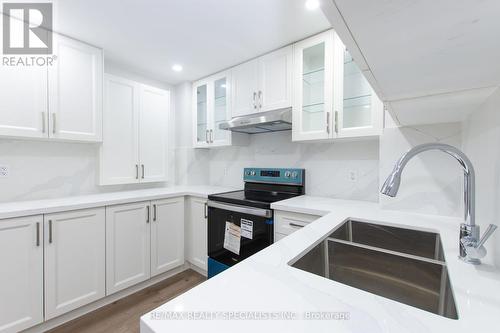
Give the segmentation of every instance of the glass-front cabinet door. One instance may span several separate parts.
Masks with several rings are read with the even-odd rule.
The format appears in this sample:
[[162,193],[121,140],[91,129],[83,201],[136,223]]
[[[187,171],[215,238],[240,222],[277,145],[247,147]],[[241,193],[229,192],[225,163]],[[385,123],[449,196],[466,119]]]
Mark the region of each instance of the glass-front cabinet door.
[[295,77],[294,82],[293,123],[292,139],[295,141],[324,139],[330,138],[334,135],[332,129],[333,89],[333,51],[334,31],[328,31],[305,40],[294,44],[294,53],[295,64],[294,73]]
[[355,137],[380,135],[383,127],[383,104],[380,100],[344,45],[340,39],[336,35],[335,42],[335,68],[339,68],[335,72],[335,78],[334,85],[339,87],[339,91],[336,91],[338,98],[334,99],[336,112],[338,137]]
[[231,132],[226,130],[220,130],[219,125],[229,120],[231,116],[229,107],[230,103],[229,85],[230,79],[227,71],[197,82],[193,84],[193,101],[194,105],[193,112],[194,134],[195,132],[194,146],[199,148],[204,147],[231,145]]
[[208,134],[209,136],[208,127],[208,82],[201,82],[193,86],[194,100],[194,118],[195,146],[199,147],[203,146],[207,146],[209,143]]

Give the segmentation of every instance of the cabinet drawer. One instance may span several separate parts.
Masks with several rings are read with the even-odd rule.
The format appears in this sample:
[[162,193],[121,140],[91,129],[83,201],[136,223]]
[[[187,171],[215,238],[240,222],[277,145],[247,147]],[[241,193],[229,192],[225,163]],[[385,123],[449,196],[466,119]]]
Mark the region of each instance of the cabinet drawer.
[[305,214],[288,212],[282,211],[275,211],[275,233],[283,234],[284,235],[288,235],[310,223],[321,217],[321,216]]

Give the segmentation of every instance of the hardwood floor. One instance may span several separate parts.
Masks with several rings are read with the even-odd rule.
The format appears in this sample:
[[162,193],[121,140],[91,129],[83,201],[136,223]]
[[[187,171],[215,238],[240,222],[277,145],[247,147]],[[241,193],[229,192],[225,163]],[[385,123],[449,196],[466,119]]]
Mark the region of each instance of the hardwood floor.
[[154,309],[160,305],[197,285],[205,280],[205,277],[192,270],[187,270],[159,283],[106,306],[47,332],[54,333],[139,333],[139,320],[142,315]]

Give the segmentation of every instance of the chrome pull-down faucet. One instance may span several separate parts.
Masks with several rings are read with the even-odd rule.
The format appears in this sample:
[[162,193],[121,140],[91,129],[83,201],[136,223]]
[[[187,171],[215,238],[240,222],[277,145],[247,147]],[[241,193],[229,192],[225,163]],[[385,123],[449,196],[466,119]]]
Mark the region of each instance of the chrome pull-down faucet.
[[482,239],[479,238],[480,232],[479,226],[475,224],[475,174],[473,166],[471,162],[465,154],[457,148],[450,145],[438,143],[429,143],[416,146],[408,151],[399,159],[391,173],[384,183],[381,189],[381,193],[391,197],[395,197],[399,189],[403,170],[409,161],[418,154],[430,150],[439,150],[452,156],[459,162],[463,169],[464,175],[464,222],[460,226],[460,235],[459,239],[460,253],[459,257],[467,263],[476,264],[480,264],[480,259],[486,255],[486,251],[483,246],[486,241],[494,232],[497,226],[490,224]]

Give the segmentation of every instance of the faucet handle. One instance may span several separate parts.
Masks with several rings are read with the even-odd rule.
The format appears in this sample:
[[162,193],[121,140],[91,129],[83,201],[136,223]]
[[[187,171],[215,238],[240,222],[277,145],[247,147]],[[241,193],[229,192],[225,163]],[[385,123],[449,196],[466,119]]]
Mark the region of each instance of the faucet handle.
[[474,237],[470,236],[466,236],[461,239],[461,242],[464,247],[466,254],[468,258],[470,263],[480,263],[479,259],[484,258],[487,252],[483,245],[494,232],[497,228],[497,225],[490,224],[479,241],[477,241]]
[[493,224],[490,224],[487,229],[484,233],[483,235],[476,246],[476,248],[478,248],[484,245],[484,244],[494,232],[497,228],[497,226]]

